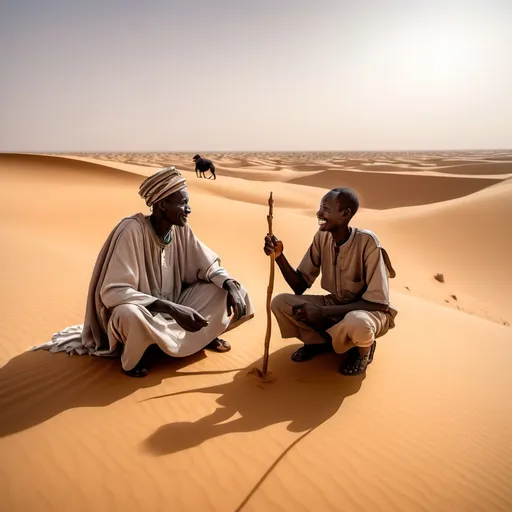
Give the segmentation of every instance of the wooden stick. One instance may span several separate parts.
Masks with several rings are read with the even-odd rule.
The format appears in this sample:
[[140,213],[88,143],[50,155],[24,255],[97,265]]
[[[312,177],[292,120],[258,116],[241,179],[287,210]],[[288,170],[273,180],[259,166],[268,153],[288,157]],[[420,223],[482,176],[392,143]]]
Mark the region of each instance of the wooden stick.
[[[267,290],[266,310],[267,314],[267,324],[264,349],[263,364],[262,375],[267,376],[270,343],[272,322],[271,315],[271,305],[274,283],[275,253],[273,251],[270,256],[270,271],[269,282]],[[268,201],[269,207],[269,213],[267,217],[268,225],[268,232],[271,237],[273,234],[273,228],[272,224],[273,218],[273,204],[274,204],[272,192],[270,192],[270,196]]]

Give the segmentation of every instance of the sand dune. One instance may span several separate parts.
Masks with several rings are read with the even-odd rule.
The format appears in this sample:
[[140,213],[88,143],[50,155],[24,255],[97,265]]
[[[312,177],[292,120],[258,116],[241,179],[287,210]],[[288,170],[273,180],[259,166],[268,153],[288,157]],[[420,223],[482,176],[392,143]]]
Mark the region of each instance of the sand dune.
[[[512,257],[512,239],[507,234],[508,225],[512,219],[512,180],[508,180],[465,197],[433,205],[411,207],[382,212],[379,218],[370,214],[365,219],[370,226],[384,236],[392,249],[398,267],[405,270],[397,277],[397,283],[408,287],[416,294],[440,302],[446,302],[453,307],[502,323],[511,323],[512,313],[512,301],[510,297],[508,277],[512,275],[510,264]],[[443,274],[446,283],[442,284],[433,279],[434,274]]]
[[512,163],[507,162],[505,163],[491,163],[487,162],[478,164],[474,163],[465,163],[457,165],[445,165],[436,167],[436,172],[447,172],[451,174],[472,175],[478,175],[482,176],[489,175],[508,175],[512,173]]
[[[356,186],[367,207],[358,214],[357,225],[376,230],[390,254],[399,275],[392,282],[392,298],[399,310],[396,328],[379,342],[375,360],[365,378],[346,378],[336,372],[338,361],[329,354],[299,366],[288,359],[298,343],[281,340],[274,323],[270,368],[278,381],[264,385],[248,372],[260,363],[266,320],[264,312],[268,262],[261,249],[266,223],[268,191],[275,191],[275,232],[283,239],[289,260],[297,265],[317,227],[313,215],[328,183],[320,173],[303,178],[311,183],[253,180],[254,172],[273,172],[273,162],[281,161],[281,178],[305,162],[326,164],[337,155],[289,155],[263,154],[247,156],[249,165],[239,178],[221,175],[217,181],[196,179],[187,166],[193,212],[191,225],[202,240],[221,255],[224,265],[245,284],[255,302],[256,318],[225,336],[234,346],[229,354],[202,353],[185,360],[159,359],[146,379],[130,379],[121,374],[118,360],[26,351],[28,347],[48,339],[55,330],[82,321],[89,276],[105,235],[121,217],[146,209],[136,190],[159,160],[168,164],[189,161],[189,155],[130,154],[127,158],[114,155],[77,155],[73,158],[31,155],[0,155],[2,238],[0,346],[0,489],[3,510],[154,511],[318,510],[369,511],[508,511],[512,509],[512,375],[510,371],[512,306],[508,294],[511,258],[512,180],[480,179],[412,176],[405,174],[346,172],[342,185]],[[287,290],[283,278],[276,276],[275,293]],[[221,161],[234,163],[245,156],[224,155]],[[444,284],[432,279],[436,272],[444,273]],[[426,155],[443,161],[454,155]],[[492,159],[492,152],[477,156]]]
[[464,179],[449,177],[428,176],[407,174],[373,173],[369,176],[365,173],[354,173],[345,171],[326,171],[315,175],[293,179],[290,183],[312,186],[328,189],[344,186],[356,189],[359,194],[362,206],[366,208],[377,209],[382,209],[433,203],[463,196],[499,182],[497,179]]
[[476,176],[485,176],[508,175],[512,174],[512,163],[492,162],[477,163],[473,162],[462,162],[455,165],[451,162],[444,161],[443,165],[431,164],[416,164],[411,161],[404,163],[397,162],[393,163],[374,163],[366,162],[355,166],[358,168],[373,171],[396,172],[406,172],[432,170],[438,173],[446,173],[455,175]]
[[[101,177],[106,176],[107,178],[115,176],[117,180],[122,180],[131,179],[124,173],[120,173],[119,170],[127,167],[121,162],[115,165],[91,159],[68,157],[49,157],[44,155],[32,154],[13,154],[0,154],[0,163],[5,174],[6,179],[20,179],[20,176],[13,176],[14,173],[35,172],[43,177],[50,175],[48,179],[52,179],[56,173],[60,173],[59,176],[70,181],[76,178],[83,178],[87,180],[91,178],[91,174],[95,175],[99,172]],[[140,173],[141,167],[136,166]],[[8,169],[7,173],[4,169]]]

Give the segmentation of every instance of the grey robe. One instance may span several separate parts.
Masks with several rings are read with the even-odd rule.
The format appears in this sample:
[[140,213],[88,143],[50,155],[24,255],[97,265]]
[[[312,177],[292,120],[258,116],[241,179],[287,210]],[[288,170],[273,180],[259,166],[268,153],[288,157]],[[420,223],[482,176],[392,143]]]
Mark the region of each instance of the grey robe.
[[[188,225],[184,227],[172,226],[170,243],[165,245],[155,233],[148,216],[137,214],[121,221],[110,234],[100,252],[92,274],[87,301],[84,325],[73,326],[53,335],[52,340],[34,349],[44,348],[54,352],[65,351],[69,353],[104,355],[117,355],[118,342],[124,345],[122,363],[124,370],[130,370],[137,364],[148,346],[155,343],[167,354],[177,357],[185,357],[200,350],[222,333],[237,326],[254,315],[253,307],[245,289],[241,290],[246,300],[247,314],[234,325],[227,313],[226,305],[227,293],[221,286],[230,276],[220,264],[219,257],[199,240]],[[157,299],[163,299],[193,307],[209,321],[209,325],[195,333],[184,331],[169,315],[153,314],[146,308]]]

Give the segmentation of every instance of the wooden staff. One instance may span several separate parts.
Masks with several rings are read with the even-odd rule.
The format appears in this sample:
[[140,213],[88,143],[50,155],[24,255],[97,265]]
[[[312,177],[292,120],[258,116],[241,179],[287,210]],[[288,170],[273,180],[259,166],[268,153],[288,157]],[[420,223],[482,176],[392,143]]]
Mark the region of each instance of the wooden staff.
[[[270,256],[270,271],[269,282],[267,290],[266,310],[267,314],[267,326],[265,339],[262,374],[264,378],[267,375],[268,367],[269,352],[271,333],[271,328],[272,324],[271,319],[271,304],[274,282],[275,254],[273,251]],[[272,192],[270,192],[270,196],[268,201],[269,207],[269,214],[267,215],[268,227],[268,232],[271,238],[273,235],[273,230],[272,226],[273,216],[273,204],[274,204]]]

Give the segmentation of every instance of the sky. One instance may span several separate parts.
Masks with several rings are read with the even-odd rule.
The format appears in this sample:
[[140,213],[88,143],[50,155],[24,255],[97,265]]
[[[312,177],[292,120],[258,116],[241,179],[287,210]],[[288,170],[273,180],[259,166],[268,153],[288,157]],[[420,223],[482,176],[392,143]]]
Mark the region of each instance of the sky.
[[512,0],[145,0],[2,0],[0,7],[0,151],[44,152],[229,151],[378,151],[512,148]]

